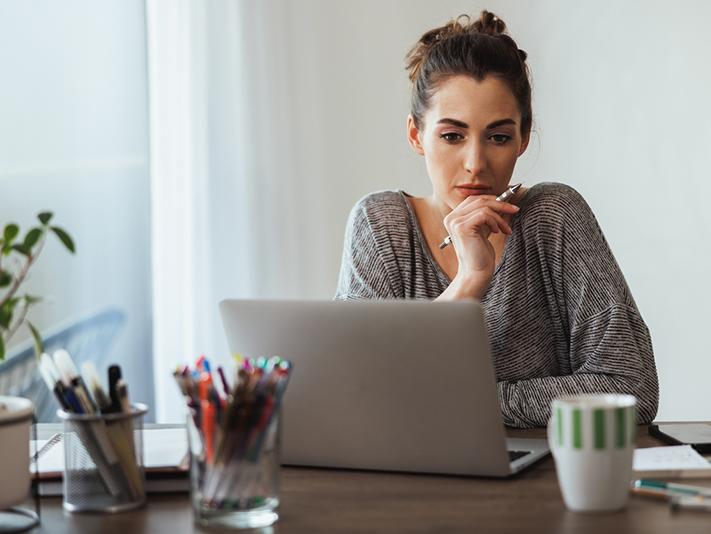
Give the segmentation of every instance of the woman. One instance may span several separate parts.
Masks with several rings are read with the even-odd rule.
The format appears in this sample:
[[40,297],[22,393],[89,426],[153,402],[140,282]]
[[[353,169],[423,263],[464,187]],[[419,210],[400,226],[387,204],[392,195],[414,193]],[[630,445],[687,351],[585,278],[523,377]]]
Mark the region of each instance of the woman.
[[[396,190],[373,193],[360,200],[352,210],[348,224],[336,299],[373,299],[396,298],[448,300],[479,299],[483,307],[497,377],[499,398],[505,424],[519,427],[543,426],[548,422],[551,399],[564,394],[603,392],[630,393],[638,398],[638,422],[648,423],[655,417],[658,403],[658,384],[650,336],[622,274],[589,206],[575,190],[563,184],[545,183],[519,189],[507,203],[495,199],[507,189],[517,160],[527,147],[532,123],[531,90],[524,53],[505,32],[504,22],[485,10],[473,24],[465,16],[426,33],[407,55],[407,66],[413,86],[411,112],[408,118],[408,140],[415,151],[424,157],[433,193],[421,199]],[[439,248],[449,234],[452,245]]]

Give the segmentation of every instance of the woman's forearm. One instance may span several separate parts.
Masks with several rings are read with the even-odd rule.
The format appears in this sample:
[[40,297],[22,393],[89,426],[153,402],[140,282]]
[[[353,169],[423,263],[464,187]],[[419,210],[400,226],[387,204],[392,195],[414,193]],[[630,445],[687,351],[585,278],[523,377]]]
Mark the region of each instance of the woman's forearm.
[[658,403],[658,389],[655,381],[644,380],[644,377],[635,378],[628,376],[585,373],[562,376],[536,378],[527,380],[498,382],[497,387],[504,423],[509,426],[522,428],[546,426],[550,415],[550,406],[553,399],[560,396],[590,393],[621,393],[634,395],[637,399],[637,422],[646,424],[652,421],[656,415]]

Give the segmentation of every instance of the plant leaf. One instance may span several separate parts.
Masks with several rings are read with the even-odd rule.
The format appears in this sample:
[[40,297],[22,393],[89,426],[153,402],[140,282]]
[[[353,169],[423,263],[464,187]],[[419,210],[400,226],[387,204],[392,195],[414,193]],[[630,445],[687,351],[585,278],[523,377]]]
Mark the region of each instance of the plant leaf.
[[12,245],[11,249],[16,251],[23,255],[28,256],[28,258],[31,254],[31,250],[27,248],[24,244],[15,244],[13,245]]
[[64,245],[71,253],[75,253],[75,247],[73,241],[69,235],[62,229],[60,227],[52,226],[51,229],[57,236],[61,240]]
[[42,224],[46,226],[50,221],[53,216],[53,212],[42,212],[38,214],[38,218]]
[[11,299],[0,308],[0,327],[5,329],[9,328],[12,320],[14,309],[15,303],[16,305],[15,299]]
[[36,357],[39,358],[44,351],[43,341],[39,332],[29,320],[25,320],[32,334],[34,340],[35,352]]
[[0,361],[3,361],[5,357],[5,347],[4,342],[2,336],[0,336]]
[[15,224],[12,223],[5,226],[3,235],[5,243],[10,244],[15,238],[19,232],[19,227]]
[[24,246],[29,249],[35,246],[35,245],[39,240],[43,232],[41,228],[32,228],[26,235],[24,241]]
[[0,288],[1,288],[9,286],[13,279],[12,275],[10,272],[0,269]]
[[42,301],[44,299],[41,297],[39,297],[26,294],[23,298],[26,304],[29,305],[37,303]]

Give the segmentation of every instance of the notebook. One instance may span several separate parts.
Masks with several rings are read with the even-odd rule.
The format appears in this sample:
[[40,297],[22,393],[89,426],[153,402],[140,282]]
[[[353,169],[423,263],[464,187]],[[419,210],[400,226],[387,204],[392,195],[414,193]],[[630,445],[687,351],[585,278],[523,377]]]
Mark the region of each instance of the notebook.
[[634,453],[633,468],[635,477],[676,478],[711,478],[711,463],[688,444],[677,446],[667,446],[635,449]]
[[[188,450],[187,437],[185,428],[152,428],[143,430],[144,462],[146,470],[146,491],[150,493],[161,492],[183,492],[189,490],[188,469]],[[37,469],[40,481],[40,496],[62,495],[62,474],[64,467],[64,448],[60,432],[45,440],[31,440],[30,445],[31,471],[35,471],[34,451],[37,451]]]

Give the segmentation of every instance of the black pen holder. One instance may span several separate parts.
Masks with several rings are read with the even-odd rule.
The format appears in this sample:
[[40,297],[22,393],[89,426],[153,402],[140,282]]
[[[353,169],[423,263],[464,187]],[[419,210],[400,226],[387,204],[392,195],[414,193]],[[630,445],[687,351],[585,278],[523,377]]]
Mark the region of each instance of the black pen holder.
[[134,509],[145,504],[145,476],[143,454],[143,419],[148,410],[144,404],[133,404],[130,413],[100,414],[76,414],[58,410],[57,414],[64,423],[63,437],[65,461],[63,480],[63,508],[70,512],[93,512],[114,513]]

